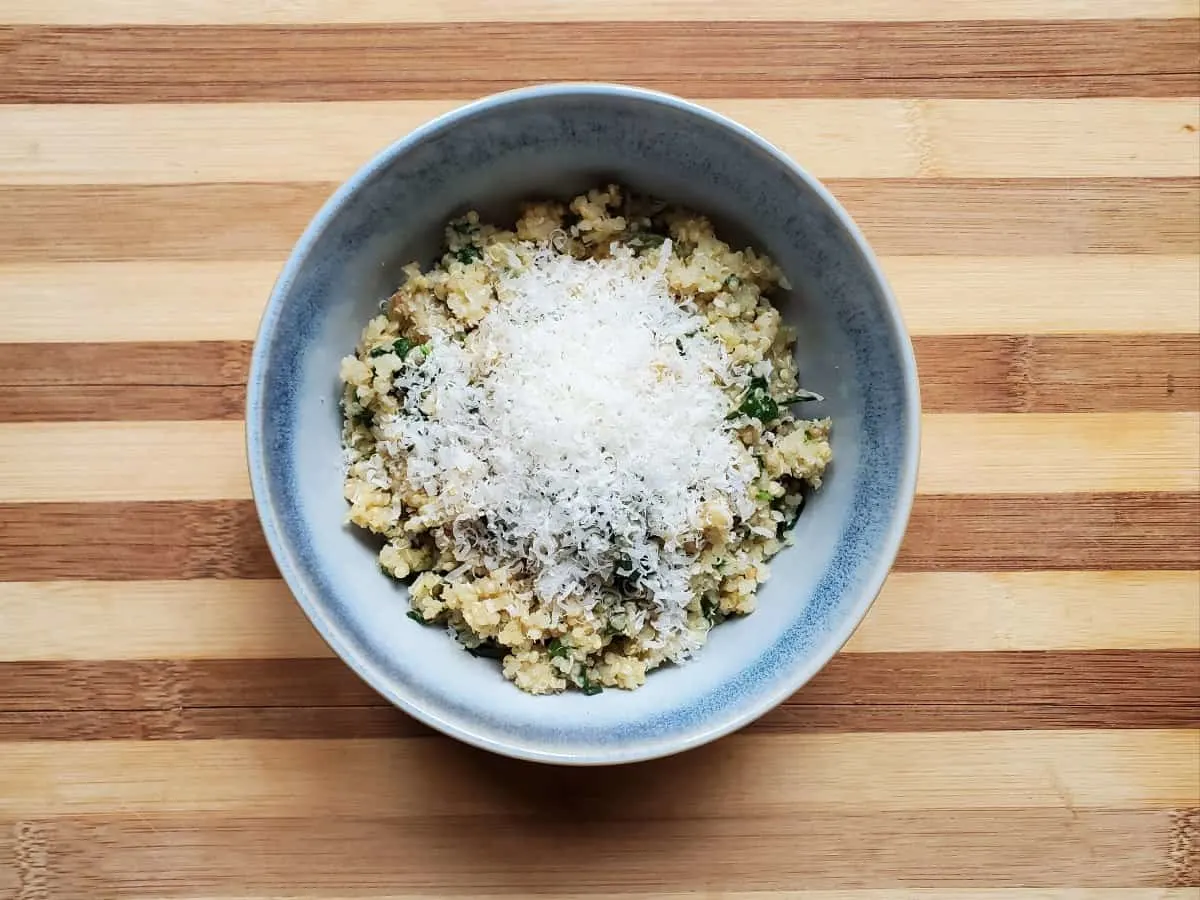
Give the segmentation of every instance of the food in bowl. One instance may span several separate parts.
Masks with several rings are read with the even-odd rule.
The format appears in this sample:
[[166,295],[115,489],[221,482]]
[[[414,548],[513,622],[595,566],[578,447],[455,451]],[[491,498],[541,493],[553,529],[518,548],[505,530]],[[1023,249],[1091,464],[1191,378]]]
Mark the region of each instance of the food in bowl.
[[703,646],[713,626],[754,609],[756,592],[801,511],[806,490],[818,488],[832,457],[829,419],[796,419],[792,405],[821,399],[799,389],[793,330],[783,324],[769,294],[788,285],[780,269],[760,251],[731,249],[702,215],[633,195],[614,185],[577,196],[569,204],[530,202],[510,230],[483,223],[475,211],[453,220],[445,228],[445,252],[430,270],[409,264],[405,281],[365,329],[355,354],[341,361],[348,521],[384,537],[378,565],[393,578],[410,581],[410,619],[444,626],[469,652],[502,660],[503,675],[533,694],[639,687],[649,671],[667,662],[682,663]]
[[[920,429],[919,390],[911,346],[894,299],[866,241],[836,199],[798,164],[742,126],[684,100],[618,85],[540,85],[462,106],[382,150],[335,191],[298,240],[272,291],[254,347],[247,385],[246,434],[250,481],[264,536],[286,585],[334,653],[390,703],[438,731],[488,751],[549,764],[607,765],[652,759],[694,748],[741,728],[793,694],[829,661],[861,621],[897,556],[915,491]],[[797,407],[795,414],[832,417],[836,473],[808,496],[789,546],[770,559],[771,578],[757,588],[757,611],[721,624],[688,666],[660,666],[633,695],[611,689],[593,698],[573,689],[539,697],[514,688],[494,662],[473,658],[439,630],[407,621],[408,591],[390,587],[375,563],[384,539],[344,525],[342,413],[336,361],[355,349],[364,326],[405,278],[401,268],[412,259],[433,262],[449,219],[470,208],[512,229],[519,203],[595,184],[597,171],[622,184],[641,185],[672,203],[711,213],[724,241],[768,251],[795,287],[771,294],[772,303],[797,334],[796,352],[805,384],[827,395],[823,404]]]

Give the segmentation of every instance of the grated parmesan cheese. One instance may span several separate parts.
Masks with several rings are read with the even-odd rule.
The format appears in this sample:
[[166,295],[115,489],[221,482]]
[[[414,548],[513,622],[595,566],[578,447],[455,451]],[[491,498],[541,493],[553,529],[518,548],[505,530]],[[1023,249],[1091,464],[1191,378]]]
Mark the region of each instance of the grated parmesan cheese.
[[708,514],[749,516],[755,510],[748,488],[758,473],[757,463],[727,422],[730,400],[726,388],[737,382],[731,359],[719,341],[708,335],[695,308],[672,298],[662,271],[671,249],[669,240],[659,254],[640,258],[621,247],[611,259],[580,260],[546,247],[533,251],[527,264],[500,279],[497,302],[465,338],[433,329],[423,363],[396,372],[400,411],[376,420],[382,451],[405,464],[407,478],[431,499],[405,527],[416,532],[432,521],[450,521],[460,559],[477,552],[489,569],[524,570],[554,621],[612,596],[615,579],[633,579],[648,597],[647,614],[656,634],[646,645],[662,646],[674,635],[674,658],[684,659],[696,644],[687,627],[687,608],[694,600],[689,581]]

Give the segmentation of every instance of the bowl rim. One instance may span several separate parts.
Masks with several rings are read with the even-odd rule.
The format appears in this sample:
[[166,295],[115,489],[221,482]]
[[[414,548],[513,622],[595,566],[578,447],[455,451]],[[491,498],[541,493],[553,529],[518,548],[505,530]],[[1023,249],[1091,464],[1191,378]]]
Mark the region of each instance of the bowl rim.
[[[292,249],[272,289],[257,330],[249,367],[245,412],[246,455],[254,504],[269,550],[285,583],[321,638],[348,667],[392,704],[427,725],[464,743],[509,757],[536,762],[581,766],[621,764],[664,757],[703,745],[742,728],[777,706],[811,679],[847,643],[877,597],[894,564],[908,524],[915,495],[920,458],[920,390],[913,347],[898,304],[876,256],[855,222],[829,190],[791,157],[752,130],[715,110],[667,93],[620,84],[565,82],[535,85],[488,95],[439,115],[379,150],[333,192],[313,217]],[[394,682],[347,641],[326,614],[324,601],[311,593],[301,565],[294,560],[270,494],[265,454],[263,385],[275,325],[290,287],[306,258],[347,199],[397,157],[436,134],[482,112],[530,100],[574,95],[580,97],[618,97],[665,106],[696,116],[729,131],[768,154],[816,194],[854,242],[879,289],[896,342],[907,405],[902,465],[898,479],[896,512],[853,604],[845,610],[841,621],[796,667],[781,673],[774,687],[707,728],[700,727],[676,739],[632,742],[613,748],[569,754],[484,737],[410,701]]]

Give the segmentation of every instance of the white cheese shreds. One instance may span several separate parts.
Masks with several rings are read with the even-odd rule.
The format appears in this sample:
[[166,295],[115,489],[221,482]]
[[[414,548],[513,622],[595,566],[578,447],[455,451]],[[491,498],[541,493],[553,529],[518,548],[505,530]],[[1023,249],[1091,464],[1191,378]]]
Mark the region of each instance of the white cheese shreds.
[[[677,635],[680,659],[694,647],[686,627],[691,571],[711,509],[748,517],[755,507],[748,491],[758,467],[727,421],[731,401],[724,388],[734,382],[731,360],[719,342],[705,333],[697,311],[671,298],[660,265],[618,249],[616,258],[584,261],[544,248],[530,251],[529,263],[501,280],[495,305],[467,338],[433,333],[425,360],[396,373],[401,412],[378,420],[382,452],[404,461],[409,481],[432,499],[406,527],[417,531],[429,520],[450,521],[461,559],[477,553],[487,567],[523,569],[531,576],[536,595],[556,619],[571,611],[594,606],[621,585],[635,584],[646,596],[648,619],[658,636],[650,645]],[[655,258],[666,260],[670,242]]]

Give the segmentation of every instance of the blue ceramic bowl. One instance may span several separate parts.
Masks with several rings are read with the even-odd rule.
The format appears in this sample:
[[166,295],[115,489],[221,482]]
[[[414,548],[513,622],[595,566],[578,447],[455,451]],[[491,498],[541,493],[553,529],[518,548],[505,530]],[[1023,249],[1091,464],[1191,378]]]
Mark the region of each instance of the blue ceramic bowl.
[[[913,354],[894,301],[872,253],[848,215],[814,178],[752,132],[712,112],[666,95],[608,85],[554,85],[500,94],[443,116],[385,149],[339,189],[314,218],[285,265],[267,306],[253,354],[247,405],[248,458],[253,490],[264,532],[283,576],[319,632],[356,672],[397,707],[447,734],[498,753],[552,763],[607,764],[659,757],[704,743],[745,725],[787,698],[817,672],[849,637],[878,592],[899,548],[914,493],[918,461],[919,397]],[[710,214],[722,236],[764,249],[781,265],[795,288],[778,302],[785,320],[798,327],[802,384],[826,396],[822,412],[833,417],[835,461],[823,489],[813,496],[795,530],[796,545],[777,556],[754,615],[722,624],[692,663],[654,671],[640,690],[533,697],[504,681],[495,661],[470,657],[442,632],[408,620],[405,591],[378,571],[373,544],[343,523],[338,362],[353,350],[363,325],[402,280],[401,267],[412,260],[433,261],[445,221],[469,208],[511,220],[521,199],[569,195],[609,179]]]

